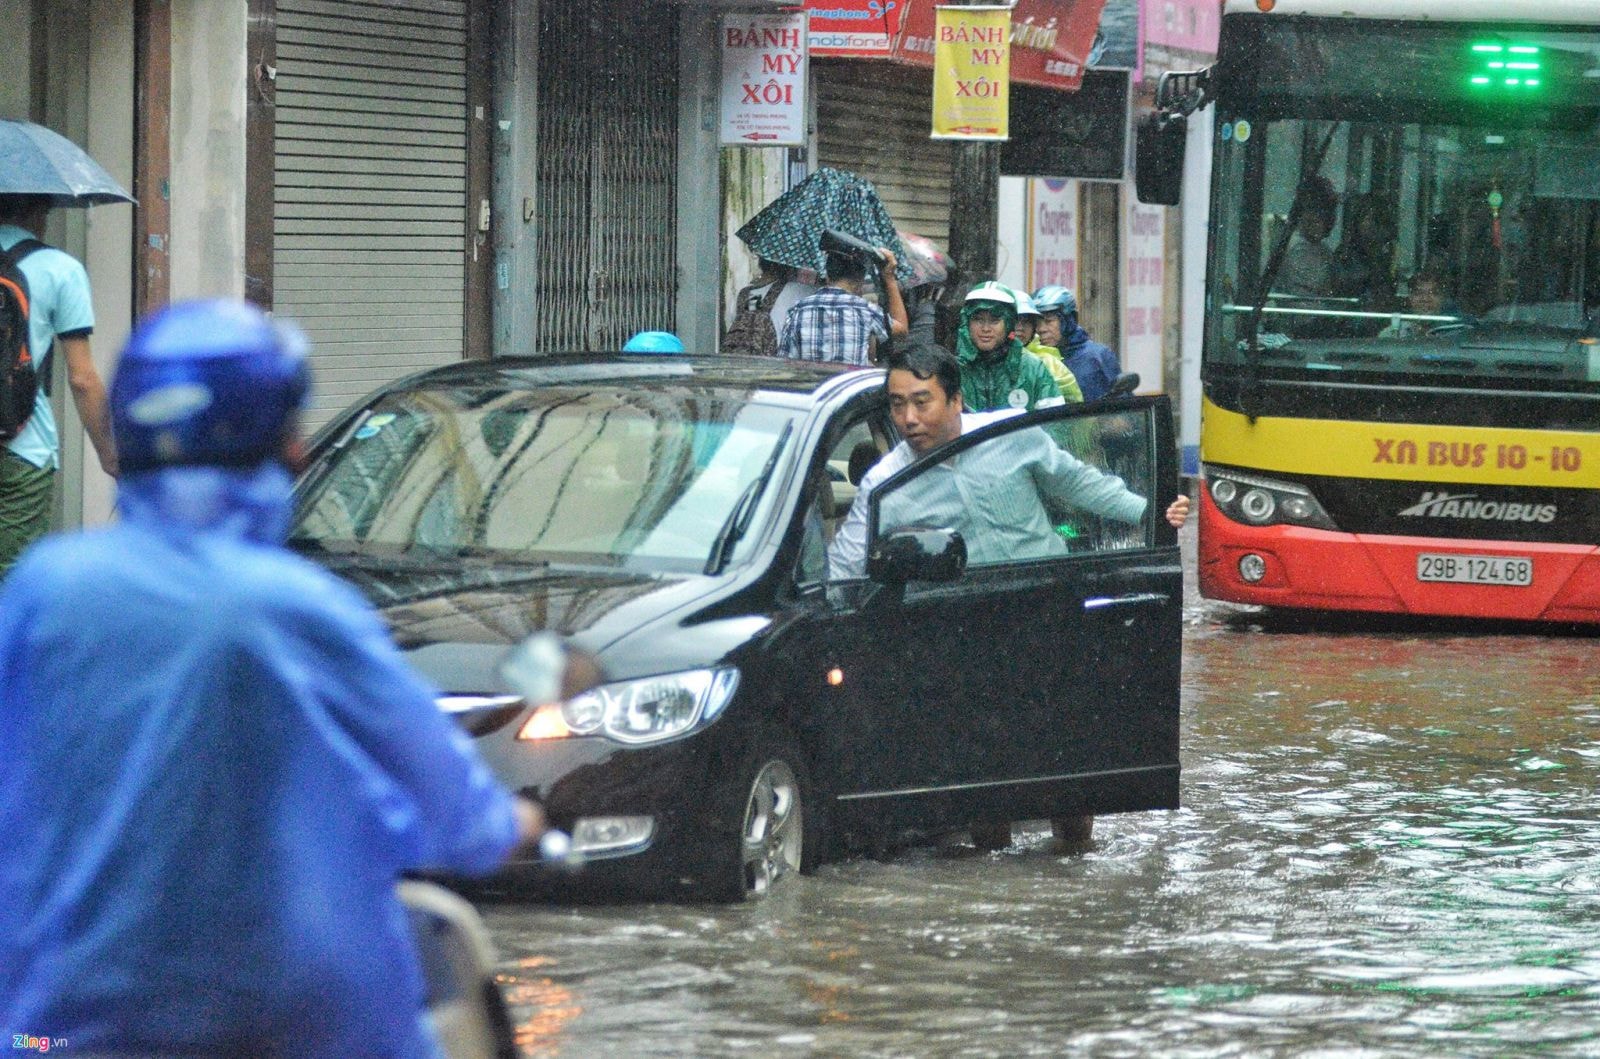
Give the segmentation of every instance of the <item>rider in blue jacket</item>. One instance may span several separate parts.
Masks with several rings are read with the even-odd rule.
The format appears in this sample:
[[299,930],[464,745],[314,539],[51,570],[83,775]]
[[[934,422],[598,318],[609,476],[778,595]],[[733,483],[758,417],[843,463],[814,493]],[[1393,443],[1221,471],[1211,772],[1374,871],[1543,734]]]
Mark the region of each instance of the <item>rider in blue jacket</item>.
[[0,810],[0,1026],[68,1039],[73,1051],[173,1055],[436,1056],[438,1047],[422,1022],[422,977],[395,886],[399,873],[424,866],[483,874],[541,829],[537,808],[503,791],[399,654],[373,610],[348,586],[282,547],[289,518],[296,421],[308,387],[303,338],[243,303],[215,301],[178,304],[149,319],[130,337],[111,390],[112,427],[122,460],[118,525],[81,534],[48,538],[26,553],[0,591]]
[[1091,339],[1078,320],[1078,306],[1075,295],[1064,287],[1052,285],[1036,290],[1031,298],[1042,318],[1037,330],[1040,342],[1058,347],[1064,363],[1077,379],[1085,401],[1094,401],[1106,396],[1122,372],[1116,353],[1108,347]]

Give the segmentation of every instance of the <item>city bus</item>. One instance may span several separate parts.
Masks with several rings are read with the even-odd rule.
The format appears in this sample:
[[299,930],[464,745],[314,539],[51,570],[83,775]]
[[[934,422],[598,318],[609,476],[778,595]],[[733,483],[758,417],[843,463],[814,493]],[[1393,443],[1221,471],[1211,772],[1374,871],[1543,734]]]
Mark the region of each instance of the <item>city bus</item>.
[[1205,71],[1164,75],[1155,112],[1139,124],[1137,184],[1144,201],[1177,203],[1187,116],[1209,106],[1213,153],[1201,383],[1199,585],[1207,598],[1278,607],[1600,623],[1600,4],[1593,0],[1451,0],[1226,0],[1216,64]]

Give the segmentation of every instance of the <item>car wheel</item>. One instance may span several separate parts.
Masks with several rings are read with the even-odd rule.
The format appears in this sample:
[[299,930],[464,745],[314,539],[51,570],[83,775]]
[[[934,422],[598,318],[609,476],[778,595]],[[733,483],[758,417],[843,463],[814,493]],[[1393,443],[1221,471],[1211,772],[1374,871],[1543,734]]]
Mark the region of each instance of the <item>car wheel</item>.
[[762,898],[785,878],[810,867],[815,854],[807,847],[815,841],[815,822],[808,819],[810,795],[809,774],[793,741],[770,735],[756,740],[728,793],[734,796],[723,801],[729,816],[729,827],[723,843],[729,855],[714,888],[722,898],[736,901]]

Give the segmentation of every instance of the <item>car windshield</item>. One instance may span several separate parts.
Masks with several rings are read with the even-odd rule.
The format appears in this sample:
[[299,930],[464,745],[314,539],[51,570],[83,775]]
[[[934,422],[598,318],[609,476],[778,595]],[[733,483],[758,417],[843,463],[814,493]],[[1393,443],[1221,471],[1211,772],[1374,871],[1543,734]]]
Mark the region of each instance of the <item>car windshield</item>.
[[[1600,36],[1541,32],[1499,37],[1421,24],[1386,28],[1380,36],[1354,34],[1346,26],[1263,21],[1253,62],[1240,57],[1219,111],[1212,290],[1207,345],[1212,370],[1246,367],[1267,377],[1595,392],[1600,387],[1600,200],[1593,176],[1600,163],[1600,131],[1592,86],[1600,72]],[[1382,85],[1363,87],[1352,62],[1359,56],[1378,62]],[[1278,78],[1259,73],[1264,54],[1285,73]]]
[[302,479],[292,540],[301,548],[383,557],[484,556],[515,561],[588,563],[668,570],[697,570],[712,565],[713,553],[739,560],[756,535],[729,530],[760,525],[780,490],[756,485],[781,454],[796,413],[745,392],[547,386],[534,390],[427,389],[389,394],[359,415]]

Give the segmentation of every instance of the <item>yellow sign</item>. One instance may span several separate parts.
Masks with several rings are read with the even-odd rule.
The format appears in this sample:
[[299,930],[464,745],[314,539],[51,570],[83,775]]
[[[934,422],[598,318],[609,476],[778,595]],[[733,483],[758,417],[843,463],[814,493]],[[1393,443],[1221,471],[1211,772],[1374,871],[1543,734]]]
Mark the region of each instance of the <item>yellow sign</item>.
[[1533,486],[1594,489],[1600,486],[1600,433],[1586,432],[1264,417],[1254,421],[1205,400],[1202,419],[1202,460],[1239,468],[1338,477],[1481,485]]
[[1010,7],[940,7],[936,9],[932,135],[936,139],[1004,140],[1009,138]]

